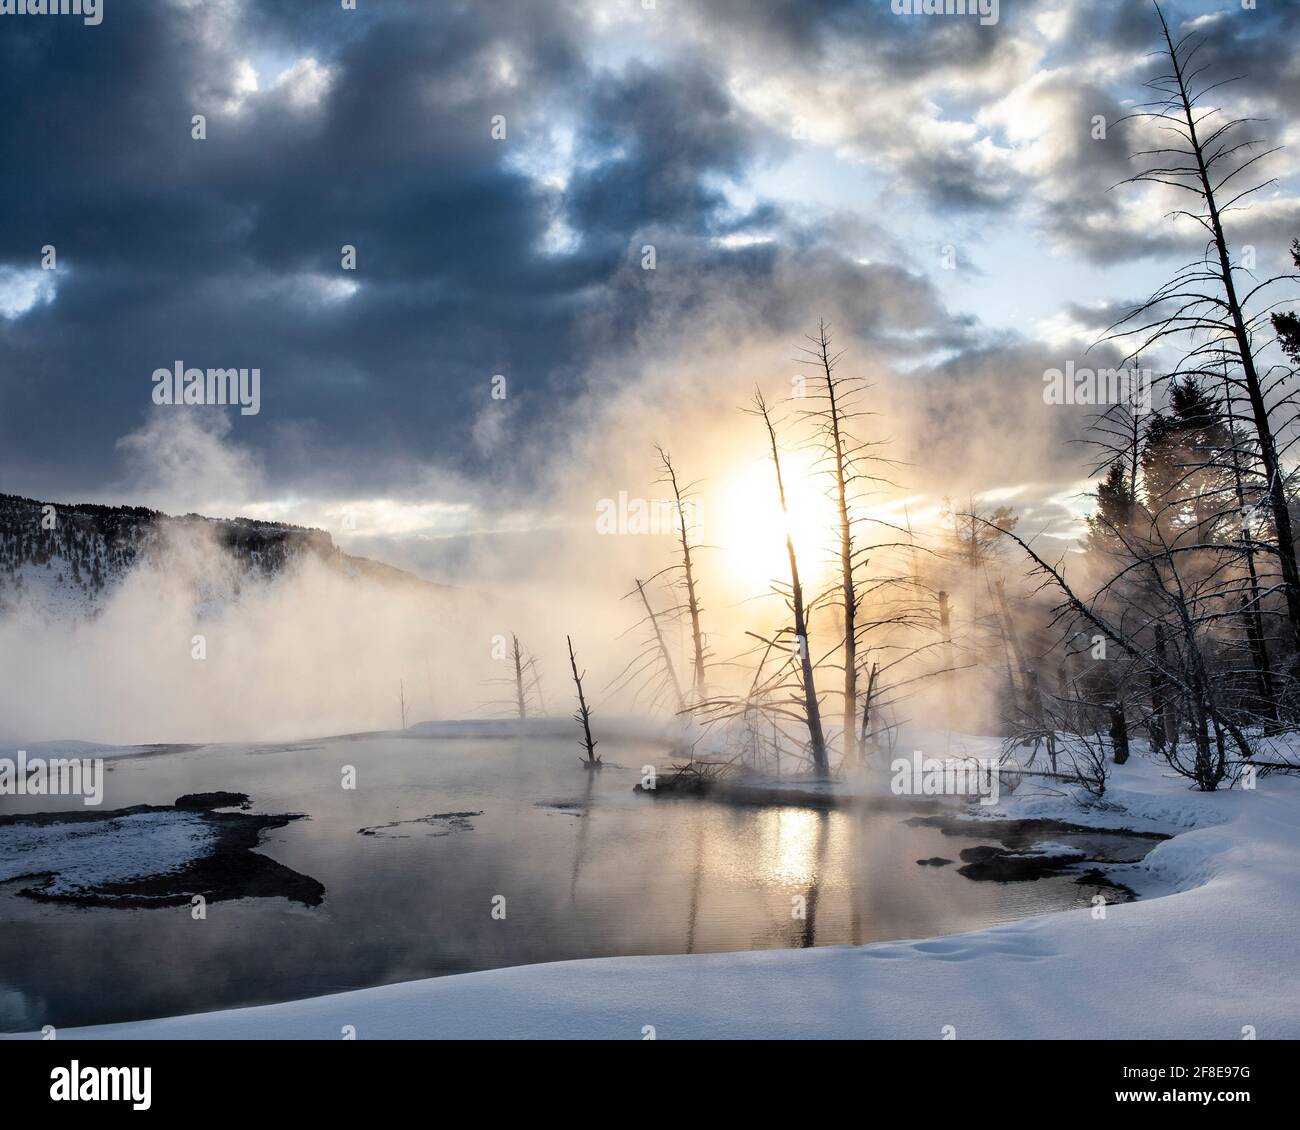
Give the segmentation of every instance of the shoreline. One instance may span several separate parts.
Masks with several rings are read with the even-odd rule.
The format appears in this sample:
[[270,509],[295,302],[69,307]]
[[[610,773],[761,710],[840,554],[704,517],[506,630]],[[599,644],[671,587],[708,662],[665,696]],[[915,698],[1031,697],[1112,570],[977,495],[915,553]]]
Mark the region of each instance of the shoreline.
[[[657,1038],[936,1038],[950,1024],[961,1038],[1240,1038],[1247,1029],[1264,1038],[1300,1038],[1300,990],[1292,975],[1294,938],[1300,935],[1300,781],[1276,774],[1262,778],[1258,789],[1199,794],[1140,754],[1115,771],[1106,804],[1081,808],[1072,797],[1039,794],[1004,797],[988,819],[1062,819],[1097,832],[1124,822],[1158,824],[1175,832],[1138,863],[1109,865],[1107,874],[1137,891],[1139,900],[1093,909],[1058,911],[962,934],[848,946],[657,957],[612,957],[528,965],[438,977],[274,1004],[72,1029],[59,1035],[87,1039],[337,1039],[346,1024],[362,1038],[644,1038],[643,1027],[654,1027]],[[39,1038],[39,1034],[7,1034],[4,1039]]]

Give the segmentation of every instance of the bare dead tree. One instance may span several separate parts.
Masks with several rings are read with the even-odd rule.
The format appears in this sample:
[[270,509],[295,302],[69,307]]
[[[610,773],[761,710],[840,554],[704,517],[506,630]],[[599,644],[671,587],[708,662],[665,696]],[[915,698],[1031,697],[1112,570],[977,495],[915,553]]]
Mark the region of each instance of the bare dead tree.
[[819,367],[825,390],[826,406],[819,414],[833,485],[834,501],[837,509],[839,544],[838,548],[841,571],[841,596],[844,620],[843,756],[845,763],[852,764],[857,758],[856,726],[857,704],[857,640],[856,623],[859,601],[854,579],[853,527],[849,492],[853,473],[852,463],[854,456],[849,447],[851,440],[846,434],[846,406],[841,402],[851,391],[835,370],[842,354],[831,354],[828,326],[823,319],[813,340],[814,363]]
[[[1000,608],[995,618],[995,625],[1001,648],[1007,692],[1010,701],[1014,704],[1019,693],[1019,685],[1013,672],[1011,639],[1014,632],[1014,626]],[[990,572],[986,565],[984,569],[984,586],[991,605],[995,603],[994,590]],[[1003,579],[999,576],[999,583]]]
[[1044,696],[1039,670],[1030,660],[1022,643],[1020,633],[1006,597],[1004,577],[998,576],[993,584],[1001,622],[1005,622],[1005,634],[1021,675],[1023,692],[1023,708],[1034,729],[1032,742],[1045,744],[1049,761],[1054,772],[1057,765],[1056,721],[1048,717],[1044,704]]
[[634,702],[647,690],[652,706],[668,699],[669,708],[679,715],[686,714],[690,710],[661,626],[661,615],[652,606],[643,581],[634,578],[634,589],[625,594],[625,598],[637,594],[646,614],[633,628],[649,625],[650,634],[644,647],[611,682],[607,690],[616,693],[632,685],[637,686]]
[[501,687],[507,696],[490,701],[487,705],[504,714],[508,713],[519,719],[526,719],[529,715],[530,703],[534,705],[538,714],[545,714],[545,708],[541,685],[541,677],[536,658],[529,654],[516,635],[512,633],[512,645],[509,657],[511,661],[511,674],[505,677],[490,679],[487,683]]
[[[758,646],[717,666],[740,666],[754,675],[748,693],[741,695],[719,691],[691,704],[691,712],[705,729],[726,723],[729,748],[739,745],[743,757],[756,767],[769,750],[776,765],[787,755],[822,774],[829,773],[834,732],[827,730],[825,708],[817,688],[817,671],[838,668],[849,632],[811,633],[814,610],[825,605],[842,608],[845,597],[843,555],[837,584],[810,597],[788,526],[791,506],[776,425],[760,390],[749,413],[762,418],[777,480],[777,495],[785,520],[789,581],[773,581],[773,591],[783,599],[794,623],[773,633],[747,632]],[[919,576],[919,557],[932,551],[919,547],[910,529],[873,517],[867,518],[848,508],[851,570],[849,601],[853,606],[852,654],[862,673],[853,680],[847,700],[856,704],[839,768],[853,767],[863,746],[883,733],[891,737],[898,725],[897,707],[926,680],[970,666],[953,664],[949,648],[946,663],[937,671],[925,670],[938,641],[915,642],[922,631],[934,625],[933,605]],[[830,364],[836,407],[829,409],[829,393],[819,396],[828,407],[797,412],[800,419],[815,421],[813,444],[828,469],[842,465],[845,503],[861,502],[866,491],[893,485],[870,464],[892,465],[849,436],[848,425],[857,416],[848,400],[854,386],[836,373],[824,324],[815,340],[827,344],[820,376]],[[853,529],[860,524],[892,531],[894,541],[875,537],[869,545],[858,545]],[[831,469],[829,495],[838,499],[841,478]],[[868,703],[862,703],[861,680],[870,677]],[[835,532],[842,552],[844,522],[836,521]],[[833,419],[839,422],[840,444],[836,444]],[[887,691],[882,677],[892,671]],[[786,658],[769,667],[771,656]],[[865,652],[874,662],[861,662]]]
[[[1225,735],[1231,738],[1244,760],[1253,754],[1244,730],[1217,692],[1207,664],[1203,634],[1220,616],[1204,606],[1203,595],[1191,590],[1171,562],[1177,561],[1177,552],[1164,545],[1158,555],[1168,568],[1168,574],[1157,574],[1154,584],[1165,599],[1169,616],[1178,630],[1177,649],[1157,631],[1153,643],[1144,642],[1138,633],[1150,626],[1145,617],[1133,630],[1101,611],[1097,598],[1083,599],[1066,580],[1059,567],[1048,562],[1025,541],[1009,531],[1001,531],[1024,550],[1037,574],[1061,597],[1054,620],[1071,625],[1078,620],[1098,630],[1134,662],[1135,675],[1156,673],[1165,694],[1176,693],[1187,707],[1194,754],[1190,763],[1181,758],[1176,743],[1163,751],[1172,768],[1193,780],[1201,790],[1212,791],[1231,773],[1225,747]],[[1135,556],[1133,569],[1153,570],[1156,563],[1152,555]]]
[[671,486],[681,551],[683,580],[686,596],[685,611],[689,618],[693,650],[692,687],[696,698],[703,697],[705,685],[705,650],[701,626],[701,606],[698,596],[693,553],[699,548],[691,543],[689,515],[693,484],[682,485],[669,455],[663,448],[655,445],[663,470],[663,477],[658,481]]
[[513,660],[516,695],[517,717],[524,720],[527,716],[527,705],[524,690],[524,663],[519,642],[517,635],[512,635],[513,647]]
[[1170,338],[1191,340],[1182,360],[1166,375],[1168,380],[1209,375],[1214,358],[1230,359],[1234,375],[1226,377],[1248,405],[1263,489],[1270,507],[1276,543],[1270,547],[1279,562],[1292,656],[1300,655],[1300,578],[1277,436],[1268,400],[1278,391],[1272,372],[1260,373],[1252,338],[1265,326],[1270,307],[1252,312],[1252,301],[1270,286],[1297,276],[1284,274],[1259,283],[1243,295],[1238,288],[1239,265],[1234,262],[1223,221],[1242,201],[1273,182],[1257,182],[1221,200],[1223,189],[1277,149],[1260,149],[1262,138],[1241,136],[1253,119],[1238,118],[1214,121],[1220,110],[1204,108],[1206,96],[1226,82],[1208,82],[1204,76],[1208,65],[1196,59],[1206,37],[1193,31],[1175,41],[1163,11],[1156,5],[1168,68],[1147,83],[1157,97],[1124,119],[1141,122],[1173,137],[1172,143],[1134,154],[1146,167],[1124,182],[1171,187],[1192,197],[1190,205],[1171,214],[1198,224],[1208,236],[1204,254],[1182,268],[1150,298],[1110,328],[1110,337],[1136,344],[1125,361]]
[[[857,533],[869,519],[860,510],[866,495],[890,483],[884,472],[890,464],[880,453],[881,444],[863,441],[853,434],[858,422],[869,414],[858,407],[869,385],[863,379],[844,375],[840,370],[843,352],[832,352],[830,326],[822,319],[815,334],[808,337],[811,348],[802,348],[800,361],[815,372],[814,387],[803,399],[814,406],[801,414],[813,424],[813,446],[817,453],[819,466],[830,480],[828,494],[836,509],[834,538],[840,573],[837,598],[831,604],[842,609],[843,629],[842,673],[843,677],[842,762],[850,765],[857,762],[858,652],[861,645],[863,586],[868,583],[861,575],[874,547],[862,544]],[[891,526],[902,541],[902,529]]]
[[[1262,540],[1252,517],[1260,500],[1266,517],[1269,506],[1258,479],[1252,488],[1242,470],[1255,458],[1252,438],[1236,428],[1230,399],[1218,400],[1212,382],[1187,377],[1168,385],[1169,404],[1149,416],[1142,444],[1138,487],[1118,481],[1113,464],[1106,481],[1097,488],[1097,504],[1085,548],[1096,564],[1113,574],[1105,586],[1107,607],[1168,660],[1181,658],[1165,645],[1187,635],[1184,625],[1191,624],[1209,677],[1225,710],[1233,712],[1242,726],[1277,730],[1283,688],[1295,688],[1289,673],[1275,678],[1263,619],[1284,621],[1286,611],[1276,603],[1282,587],[1278,574],[1261,559]],[[1143,675],[1150,688],[1153,744],[1177,743],[1179,720],[1194,717],[1156,674]],[[1192,654],[1184,638],[1182,657]]]
[[[1023,776],[1041,781],[1059,781],[1065,784],[1080,785],[1099,799],[1105,793],[1112,763],[1121,764],[1127,757],[1127,745],[1117,746],[1113,715],[1109,715],[1111,728],[1104,732],[1084,725],[1070,729],[1069,720],[1080,715],[1080,707],[1085,704],[1078,686],[1066,685],[1058,695],[1043,695],[1040,720],[1027,722],[1023,717],[1013,724],[1003,747],[1004,772],[1015,778]],[[1023,745],[1025,737],[1035,735],[1044,727],[1056,733],[1056,755],[1047,771],[1033,769],[1033,757],[1026,762],[1015,757],[1016,749]],[[1123,742],[1127,741],[1127,731],[1123,731]]]
[[1129,757],[1129,738],[1127,721],[1123,705],[1119,702],[1110,704],[1110,734],[1113,752],[1113,760],[1115,764],[1121,765],[1126,763]]
[[686,711],[686,701],[659,623],[658,617],[651,605],[642,580],[636,579],[635,584],[653,631],[657,648],[663,664],[666,677],[672,689],[678,713]]
[[[742,694],[719,692],[691,706],[691,712],[705,730],[721,725],[728,726],[728,745],[739,748],[737,763],[746,762],[755,769],[770,761],[779,773],[784,757],[812,769],[811,743],[808,733],[800,648],[791,646],[791,630],[783,628],[769,635],[751,631],[746,633],[757,645],[736,657],[722,661],[718,666],[733,667],[749,675],[748,689]],[[790,608],[791,598],[788,587],[774,582],[773,589]],[[772,658],[781,660],[769,668]]]
[[952,649],[953,643],[949,597],[948,591],[940,590],[936,595],[940,636],[944,650],[944,665],[949,668],[954,667]]
[[[811,754],[814,771],[823,776],[829,774],[829,763],[816,688],[814,666],[811,654],[804,596],[799,574],[797,556],[788,526],[788,503],[781,468],[777,434],[761,391],[756,389],[754,399],[755,411],[762,419],[768,434],[782,515],[787,519],[786,546],[791,580],[791,595],[790,604],[794,618],[794,640],[802,683],[804,711],[808,729]],[[850,729],[856,721],[850,718]]]
[[591,711],[586,702],[582,682],[583,675],[579,674],[571,638],[566,635],[573,679],[575,684],[579,707],[573,718],[581,724],[583,731],[583,739],[581,744],[587,756],[582,760],[588,768],[598,768],[602,764],[601,759],[595,753],[596,742],[592,736],[590,724]]
[[546,714],[545,700],[542,688],[542,676],[535,656],[530,656],[525,666],[528,680],[526,690],[535,696],[538,713],[542,715]]
[[1224,369],[1224,409],[1227,438],[1227,456],[1239,521],[1239,543],[1246,570],[1246,590],[1239,598],[1243,621],[1255,672],[1260,708],[1270,722],[1276,724],[1279,718],[1278,692],[1276,687],[1263,619],[1261,572],[1257,564],[1258,552],[1253,543],[1251,518],[1256,504],[1248,499],[1243,470],[1243,440],[1238,437],[1231,384],[1226,363]]
[[873,702],[879,670],[879,664],[872,662],[868,671],[866,688],[863,698],[861,729],[859,744],[859,750],[866,750],[869,738],[872,733],[871,724]]

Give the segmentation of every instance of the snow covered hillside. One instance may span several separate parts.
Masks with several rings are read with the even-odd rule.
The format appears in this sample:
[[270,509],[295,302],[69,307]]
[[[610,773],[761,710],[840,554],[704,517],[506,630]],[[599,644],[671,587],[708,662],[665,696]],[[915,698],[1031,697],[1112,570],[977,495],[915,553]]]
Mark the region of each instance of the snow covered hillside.
[[243,518],[215,519],[193,514],[175,517],[141,507],[46,503],[10,495],[0,495],[0,614],[59,620],[94,617],[132,569],[142,566],[182,567],[192,585],[196,610],[237,599],[243,583],[278,577],[306,558],[317,559],[349,576],[435,588],[408,573],[340,552],[327,531]]

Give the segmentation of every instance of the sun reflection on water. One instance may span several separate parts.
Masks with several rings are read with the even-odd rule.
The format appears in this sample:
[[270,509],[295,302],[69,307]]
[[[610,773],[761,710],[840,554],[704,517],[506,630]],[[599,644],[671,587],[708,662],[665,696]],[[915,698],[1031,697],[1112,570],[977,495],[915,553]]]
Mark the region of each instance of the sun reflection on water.
[[827,838],[824,823],[831,816],[811,809],[781,808],[763,813],[759,824],[759,841],[763,872],[776,881],[794,883],[807,883],[821,877],[826,865],[825,852]]

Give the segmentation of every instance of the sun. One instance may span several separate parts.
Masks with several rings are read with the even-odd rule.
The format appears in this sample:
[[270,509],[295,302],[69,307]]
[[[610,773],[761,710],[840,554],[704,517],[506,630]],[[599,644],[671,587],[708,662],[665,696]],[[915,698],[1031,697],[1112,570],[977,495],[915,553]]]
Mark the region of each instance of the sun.
[[795,451],[781,453],[789,515],[788,523],[782,516],[771,459],[758,457],[737,464],[721,481],[715,504],[721,511],[710,525],[718,531],[716,544],[740,595],[747,596],[768,590],[775,579],[788,586],[790,575],[786,544],[787,529],[795,546],[802,583],[807,587],[820,587],[831,574],[836,560],[838,518],[835,504],[827,492],[828,478],[814,468],[815,453]]

